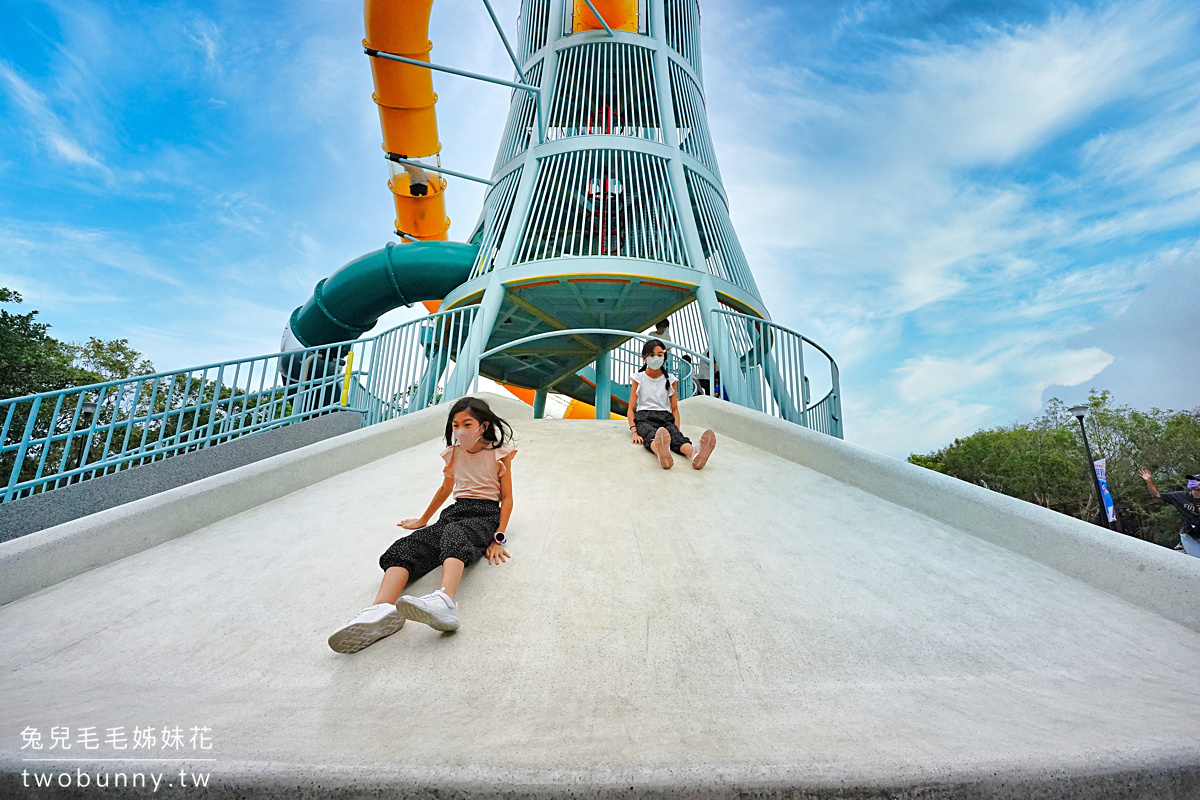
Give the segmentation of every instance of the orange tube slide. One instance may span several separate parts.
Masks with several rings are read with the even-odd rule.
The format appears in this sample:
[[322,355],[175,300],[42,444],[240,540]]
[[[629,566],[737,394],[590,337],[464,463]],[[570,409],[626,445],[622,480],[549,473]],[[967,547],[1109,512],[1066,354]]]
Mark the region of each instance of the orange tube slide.
[[[435,157],[440,151],[435,108],[437,96],[433,91],[431,70],[380,58],[370,58],[375,90],[373,98],[378,107],[385,151],[412,159]],[[428,24],[433,0],[364,0],[365,47],[427,62],[432,45],[428,38]],[[420,170],[407,170],[402,166],[389,161],[392,172],[388,185],[393,195],[397,230],[421,240],[446,240],[450,222],[445,212],[445,180],[439,175],[421,175]],[[420,193],[421,177],[425,177],[424,191]],[[418,185],[418,194],[413,193],[413,183]]]
[[[638,32],[638,0],[593,0],[593,4],[612,30]],[[574,0],[572,32],[576,33],[591,30],[602,30],[604,26],[596,17],[584,0]]]

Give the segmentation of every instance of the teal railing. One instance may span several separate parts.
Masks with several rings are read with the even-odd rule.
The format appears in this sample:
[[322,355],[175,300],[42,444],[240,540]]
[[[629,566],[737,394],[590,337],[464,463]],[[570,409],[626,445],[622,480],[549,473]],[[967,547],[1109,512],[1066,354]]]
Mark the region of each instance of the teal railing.
[[439,401],[453,360],[464,343],[477,306],[423,317],[369,338],[112,381],[0,401],[0,503],[12,500],[308,419],[344,408],[361,412],[366,426],[431,405]]
[[[836,362],[825,350],[797,332],[759,318],[724,309],[712,310],[712,323],[708,329],[722,339],[728,349],[722,359],[720,346],[713,348],[722,392],[734,402],[838,438],[843,437],[839,374]],[[828,381],[822,373],[806,373],[806,362],[828,364]],[[814,393],[821,397],[815,403],[811,399]],[[814,391],[813,379],[818,381]]]
[[[6,502],[298,422],[345,408],[361,413],[364,427],[438,403],[479,306],[425,316],[369,338],[129,378],[0,401],[0,501]],[[683,379],[681,397],[690,396],[697,386],[693,373],[710,375],[713,394],[838,438],[843,435],[837,365],[825,351],[798,333],[758,318],[723,309],[714,311],[709,330],[719,338],[712,357],[675,343],[671,349],[672,371]],[[631,338],[610,352],[608,382],[616,389],[627,387],[629,375],[641,365],[640,344],[647,334],[594,329]],[[820,399],[812,403],[813,387],[804,365],[815,357],[828,361],[829,382],[816,386]],[[526,338],[530,340],[568,334],[574,331],[557,331]],[[505,343],[484,356],[526,341]]]

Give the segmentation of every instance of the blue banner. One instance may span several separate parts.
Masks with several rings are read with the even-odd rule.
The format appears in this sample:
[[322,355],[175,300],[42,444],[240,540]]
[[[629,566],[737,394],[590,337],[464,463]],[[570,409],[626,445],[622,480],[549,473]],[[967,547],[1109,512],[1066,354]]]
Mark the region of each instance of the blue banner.
[[1106,459],[1101,459],[1094,462],[1094,466],[1106,512],[1108,521],[1113,522],[1117,521],[1114,502],[1107,485],[1106,476]]

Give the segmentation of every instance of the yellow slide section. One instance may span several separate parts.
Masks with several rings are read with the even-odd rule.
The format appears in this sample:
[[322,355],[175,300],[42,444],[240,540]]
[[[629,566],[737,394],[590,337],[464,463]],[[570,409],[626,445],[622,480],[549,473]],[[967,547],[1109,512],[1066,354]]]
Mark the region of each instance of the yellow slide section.
[[[595,419],[595,407],[591,405],[572,398],[563,416],[563,419]],[[528,405],[534,405],[535,391],[506,384],[499,384]],[[610,412],[610,419],[625,419],[622,415]]]
[[[370,58],[375,90],[373,98],[378,107],[385,151],[412,159],[435,157],[441,150],[434,107],[438,96],[433,91],[431,70],[380,58]],[[364,47],[427,62],[432,45],[428,38],[428,23],[433,0],[364,0],[365,37]],[[446,240],[450,222],[445,213],[444,191],[447,184],[441,175],[389,162],[392,172],[389,182],[395,205],[397,230],[421,240]]]
[[[593,0],[593,4],[612,30],[638,32],[638,0]],[[585,0],[574,0],[572,32],[576,33],[591,30],[603,29],[603,25],[596,17]]]
[[[594,406],[583,402],[576,399],[572,399],[567,408],[562,418],[565,419],[589,419],[594,420],[596,412]],[[625,419],[625,417],[616,413],[610,412],[610,419]]]

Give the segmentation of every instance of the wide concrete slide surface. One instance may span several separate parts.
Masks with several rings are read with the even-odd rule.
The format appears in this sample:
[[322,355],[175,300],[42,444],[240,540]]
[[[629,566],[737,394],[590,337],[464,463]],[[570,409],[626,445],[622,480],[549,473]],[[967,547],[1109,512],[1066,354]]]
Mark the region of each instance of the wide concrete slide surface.
[[[444,635],[417,623],[351,657],[330,652],[325,637],[372,600],[380,578],[377,558],[401,532],[395,522],[421,513],[441,479],[440,442],[427,441],[0,606],[3,795],[21,792],[22,729],[58,726],[97,728],[101,749],[69,753],[74,758],[129,756],[103,744],[108,727],[209,727],[213,750],[164,753],[215,760],[190,764],[212,773],[208,796],[347,797],[425,795],[722,796],[740,791],[818,797],[1197,797],[1200,784],[1200,633],[1064,573],[824,474],[723,436],[707,469],[696,472],[681,458],[669,472],[628,439],[625,423],[518,419],[510,563],[471,567],[460,591],[462,630]],[[436,572],[409,588],[417,595],[437,588]]]

